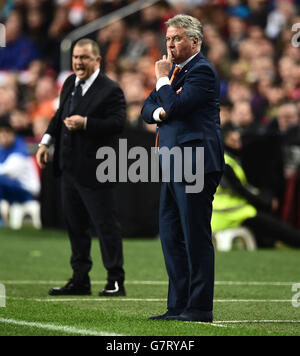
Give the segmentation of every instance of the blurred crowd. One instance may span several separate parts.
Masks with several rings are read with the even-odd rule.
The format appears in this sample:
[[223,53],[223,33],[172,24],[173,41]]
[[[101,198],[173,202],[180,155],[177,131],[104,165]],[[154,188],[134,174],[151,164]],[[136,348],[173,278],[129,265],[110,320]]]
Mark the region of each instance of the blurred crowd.
[[[300,128],[299,124],[300,102],[300,34],[300,21],[300,0],[161,0],[135,14],[114,23],[90,35],[100,45],[102,58],[102,70],[110,77],[119,82],[126,96],[128,108],[127,116],[128,126],[151,131],[155,130],[154,125],[145,126],[140,117],[140,111],[145,99],[155,86],[154,64],[165,52],[164,33],[166,20],[178,13],[186,13],[198,18],[204,26],[204,38],[202,50],[215,67],[220,76],[221,98],[221,125],[232,124],[238,128],[250,148],[254,147],[252,138],[273,137],[279,137],[280,150],[275,160],[282,161],[282,173],[274,170],[274,189],[283,203],[288,181],[298,172],[300,164]],[[58,105],[59,92],[67,73],[60,68],[60,44],[63,38],[73,30],[135,1],[133,0],[8,0],[2,2],[1,21],[6,27],[6,48],[0,48],[0,115],[9,115],[13,128],[30,142],[38,143]]]

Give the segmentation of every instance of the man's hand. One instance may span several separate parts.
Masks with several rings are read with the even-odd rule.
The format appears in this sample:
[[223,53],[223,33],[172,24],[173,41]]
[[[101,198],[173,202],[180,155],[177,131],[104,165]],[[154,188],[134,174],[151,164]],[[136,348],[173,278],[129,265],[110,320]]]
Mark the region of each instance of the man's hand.
[[163,121],[165,121],[168,117],[165,111],[162,109],[159,115],[160,119]]
[[38,150],[36,154],[36,156],[37,162],[40,168],[43,169],[45,168],[49,160],[49,150],[48,146],[44,145],[42,145]]
[[171,55],[169,51],[168,52],[168,56],[164,55],[162,59],[156,62],[155,65],[156,78],[157,80],[162,77],[168,77],[173,65],[171,59]]
[[84,117],[78,115],[75,115],[68,117],[64,120],[65,126],[66,126],[68,130],[73,131],[83,130],[84,129],[85,119]]

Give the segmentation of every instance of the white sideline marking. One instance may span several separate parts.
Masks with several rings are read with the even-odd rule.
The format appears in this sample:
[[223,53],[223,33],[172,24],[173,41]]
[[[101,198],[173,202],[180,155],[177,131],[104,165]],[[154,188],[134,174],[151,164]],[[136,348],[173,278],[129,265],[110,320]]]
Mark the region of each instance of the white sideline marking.
[[[39,302],[69,302],[76,301],[89,302],[87,301],[94,302],[116,301],[129,302],[164,302],[168,300],[165,298],[121,298],[117,297],[113,298],[114,297],[106,298],[75,298],[77,297],[71,298],[58,298],[52,297],[54,298],[46,298],[30,299]],[[243,303],[282,303],[280,302],[286,303],[290,303],[293,301],[290,299],[215,299],[214,302],[225,303],[227,302],[230,303],[238,302]]]
[[239,302],[244,303],[242,302],[249,303],[247,302],[268,303],[266,302],[274,303],[287,302],[292,303],[292,300],[290,299],[215,299],[214,302]]
[[65,302],[78,301],[82,301],[86,302],[88,301],[92,302],[99,301],[99,302],[106,301],[114,301],[135,302],[165,302],[168,300],[165,298],[150,298],[146,299],[140,298],[120,298],[118,297],[102,298],[57,298],[53,297],[55,298],[48,298],[42,299],[44,298],[36,299],[30,299],[39,302]]
[[[246,285],[253,286],[289,286],[299,282],[279,282],[257,281],[216,281],[215,284],[218,285],[233,285],[248,286]],[[8,285],[20,285],[25,284],[23,285],[29,284],[27,285],[36,284],[44,285],[53,284],[65,284],[67,281],[39,280],[10,280],[2,281],[0,280],[1,283]],[[125,284],[132,285],[140,284],[141,285],[168,285],[168,281],[141,281],[133,280],[131,281],[126,281]],[[92,281],[92,285],[104,284],[107,282],[103,280],[104,281]]]
[[123,336],[114,333],[102,332],[86,329],[78,329],[73,327],[56,325],[55,324],[51,324],[36,322],[31,322],[20,320],[10,319],[0,318],[0,323],[5,324],[15,325],[29,327],[33,328],[44,329],[54,331],[59,331],[64,332],[70,334],[75,334],[87,336]]
[[232,324],[249,323],[300,323],[300,320],[228,320],[226,321],[214,321],[213,324]]

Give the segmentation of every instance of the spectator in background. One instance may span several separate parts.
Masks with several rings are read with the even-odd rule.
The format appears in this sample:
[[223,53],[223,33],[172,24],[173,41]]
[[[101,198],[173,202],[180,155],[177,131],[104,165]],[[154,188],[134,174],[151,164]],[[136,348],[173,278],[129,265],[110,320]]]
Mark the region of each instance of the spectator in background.
[[266,27],[269,1],[267,0],[248,0],[247,3],[250,13],[248,20],[251,24],[261,26],[259,27],[264,28]]
[[143,102],[135,101],[137,102],[132,102],[128,105],[127,106],[127,122],[131,127],[138,128],[142,129],[144,125],[143,126],[143,121],[141,117],[141,110],[143,106]]
[[267,23],[265,31],[267,36],[272,40],[276,40],[285,27],[285,26],[289,24],[291,19],[293,15],[296,11],[295,7],[292,1],[282,0],[276,0],[276,8],[268,14],[267,19]]
[[51,52],[52,64],[55,69],[59,70],[60,46],[62,40],[68,33],[74,29],[74,27],[71,23],[69,19],[69,15],[68,8],[58,5],[55,9],[53,19],[48,28],[48,33],[47,35],[50,41],[51,45],[50,44]]
[[19,74],[19,82],[18,84],[19,88],[20,100],[19,105],[23,107],[27,110],[28,106],[33,100],[34,96],[35,88],[39,79],[44,76],[46,71],[46,67],[47,67],[45,62],[41,60],[35,60],[30,63],[28,70]]
[[49,61],[52,55],[51,50],[51,43],[47,33],[47,25],[48,27],[47,19],[47,15],[44,11],[43,7],[35,5],[27,8],[25,12],[24,18],[25,30],[25,35],[38,47],[41,52],[42,58],[47,61]]
[[0,88],[0,115],[9,115],[17,106],[17,95],[16,91],[12,88],[8,86],[3,86],[1,87]]
[[23,36],[22,31],[22,18],[17,11],[12,11],[9,16],[5,24],[6,28],[6,47],[0,49],[0,70],[22,70],[27,69],[31,61],[40,58],[40,51],[30,40]]
[[216,69],[218,73],[221,80],[224,80],[222,79],[228,80],[231,66],[231,62],[229,56],[228,49],[226,43],[221,39],[215,41],[214,46],[211,46],[208,50],[207,57]]
[[229,82],[227,94],[227,99],[231,101],[234,105],[234,103],[242,100],[250,101],[252,97],[252,91],[248,84],[246,84],[237,80],[233,80]]
[[228,43],[229,51],[231,59],[236,60],[238,57],[238,51],[240,43],[246,38],[246,24],[244,20],[239,17],[235,16],[231,16],[228,21],[228,30],[229,34],[228,39]]
[[145,94],[143,84],[143,78],[141,74],[136,72],[127,72],[120,76],[120,85],[124,92],[125,93],[126,103],[130,104],[132,102],[140,101],[142,102],[145,98]]
[[299,170],[300,166],[300,134],[299,117],[299,113],[296,104],[287,101],[281,104],[278,109],[278,113],[276,118],[271,122],[268,128],[269,131],[277,133],[281,136],[283,152],[284,164],[284,173],[287,180]]
[[265,95],[266,93],[266,108],[265,115],[262,120],[262,124],[266,125],[270,123],[271,121],[277,117],[278,113],[278,108],[285,98],[285,94],[283,89],[280,85],[276,84],[275,84],[267,88]]
[[83,17],[84,24],[90,23],[91,22],[101,17],[102,15],[100,4],[96,3],[93,3],[89,6],[88,6],[84,14],[84,19]]
[[232,107],[233,107],[232,103],[228,100],[222,100],[220,104],[220,119],[221,127],[222,127],[228,123],[230,123],[232,118]]
[[142,76],[143,83],[144,87],[144,92],[145,96],[148,96],[152,90],[153,86],[156,82],[156,79],[153,60],[148,56],[142,56],[138,61],[136,65],[137,72]]
[[16,202],[21,203],[36,199],[40,191],[40,181],[38,173],[31,157],[30,157],[23,139],[15,135],[14,131],[9,122],[9,117],[0,117],[0,200],[5,200],[11,204]]
[[278,115],[274,122],[278,129],[280,133],[285,133],[289,130],[297,128],[299,124],[299,118],[297,108],[295,104],[290,102],[286,102],[281,104],[278,110]]
[[291,58],[286,56],[280,59],[278,63],[278,71],[286,97],[292,100],[297,98],[297,96],[300,97],[299,92],[300,85],[299,70],[300,66]]
[[37,84],[35,88],[35,93],[32,105],[29,112],[31,122],[33,122],[41,117],[50,121],[54,114],[57,108],[57,102],[56,100],[58,96],[58,90],[57,85],[55,79],[50,76],[43,76],[42,78],[38,79]]
[[250,102],[246,100],[241,100],[239,101],[238,101],[233,104],[233,108],[231,114],[231,121],[244,135],[251,132],[256,132],[258,131],[256,123],[254,122],[254,118]]
[[100,32],[98,37],[103,60],[103,65],[106,70],[110,70],[116,68],[117,64],[117,60],[119,59],[126,53],[129,42],[127,38],[127,29],[124,21],[122,19],[111,24],[104,30],[105,38],[103,36],[102,29]]
[[[129,43],[126,52],[126,58],[122,59],[122,61],[121,65],[124,71],[127,67],[129,70],[134,67],[139,58],[146,54],[147,46],[147,45],[143,39],[143,32],[137,27],[132,27],[128,29],[128,37]],[[156,38],[155,35],[154,33],[154,37]]]
[[212,225],[213,233],[227,229],[241,226],[245,226],[251,229],[254,234],[259,247],[274,247],[276,242],[280,241],[290,246],[296,247],[300,248],[300,231],[281,221],[273,215],[279,209],[279,203],[277,198],[271,195],[269,191],[261,191],[249,184],[248,179],[240,161],[240,154],[242,147],[242,142],[240,133],[229,124],[223,128],[223,132],[225,149],[225,170],[220,185],[217,190],[213,204]]
[[10,119],[10,124],[17,135],[28,138],[33,136],[32,126],[27,111],[20,108],[16,108],[11,112]]

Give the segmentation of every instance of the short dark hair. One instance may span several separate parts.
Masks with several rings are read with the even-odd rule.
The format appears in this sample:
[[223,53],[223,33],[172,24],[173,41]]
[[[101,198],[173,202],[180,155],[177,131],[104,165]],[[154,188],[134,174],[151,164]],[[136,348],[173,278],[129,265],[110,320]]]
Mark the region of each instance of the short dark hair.
[[2,130],[14,132],[14,130],[10,122],[10,116],[8,115],[2,115],[4,116],[0,116],[0,130]]
[[240,131],[238,127],[232,123],[230,122],[227,123],[223,126],[221,130],[223,139],[224,142],[225,140],[229,134],[233,132],[237,132],[240,133]]
[[82,38],[84,39],[80,39],[77,43],[76,41],[74,48],[76,46],[84,47],[83,46],[90,44],[92,48],[92,51],[96,58],[100,56],[100,50],[99,46],[97,42],[91,39],[86,38]]

